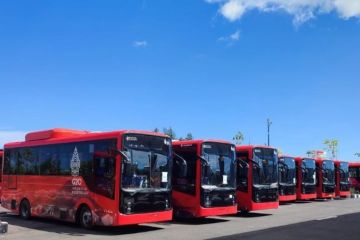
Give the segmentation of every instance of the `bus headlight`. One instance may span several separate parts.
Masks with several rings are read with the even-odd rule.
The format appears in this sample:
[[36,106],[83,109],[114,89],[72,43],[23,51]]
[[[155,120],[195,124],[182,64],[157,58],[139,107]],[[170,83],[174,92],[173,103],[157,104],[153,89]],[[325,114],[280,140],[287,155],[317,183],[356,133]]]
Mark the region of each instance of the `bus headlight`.
[[169,207],[169,200],[167,198],[165,201],[165,208],[168,209]]
[[127,213],[131,213],[132,209],[132,204],[129,200],[126,204],[126,211]]
[[205,196],[204,206],[206,207],[210,207],[211,205],[211,201],[209,196]]
[[229,194],[229,198],[232,202],[232,204],[235,204],[235,196],[233,194]]
[[255,202],[261,202],[260,195],[257,191],[255,194]]

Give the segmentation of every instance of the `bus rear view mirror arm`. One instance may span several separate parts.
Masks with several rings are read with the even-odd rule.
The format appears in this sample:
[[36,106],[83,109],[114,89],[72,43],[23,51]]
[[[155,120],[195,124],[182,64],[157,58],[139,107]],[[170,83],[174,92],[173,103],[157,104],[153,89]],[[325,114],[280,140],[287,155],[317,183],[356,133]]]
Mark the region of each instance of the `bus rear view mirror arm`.
[[179,176],[182,177],[186,177],[187,175],[187,163],[185,159],[179,155],[174,152],[173,151],[174,156],[175,156],[181,161],[180,170]]
[[201,156],[196,156],[207,166],[209,166],[210,165],[208,160]]

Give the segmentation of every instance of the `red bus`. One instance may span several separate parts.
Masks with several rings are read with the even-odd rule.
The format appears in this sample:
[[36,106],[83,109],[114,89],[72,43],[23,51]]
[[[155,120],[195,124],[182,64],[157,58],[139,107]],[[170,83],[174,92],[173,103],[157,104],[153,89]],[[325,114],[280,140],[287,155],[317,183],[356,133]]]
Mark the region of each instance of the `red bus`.
[[296,199],[296,167],[295,160],[293,157],[287,156],[279,156],[278,169],[279,167],[279,200],[280,202],[284,202],[295,201]]
[[256,146],[251,145],[247,146],[236,146],[236,155],[238,164],[237,167],[237,191],[238,209],[243,212],[278,208],[279,204],[278,195],[278,157],[277,150],[271,147],[263,146]]
[[343,197],[345,198],[350,196],[350,192],[349,175],[349,162],[342,161],[338,160],[334,161],[336,173],[335,176],[335,196],[338,197]]
[[349,165],[349,178],[350,186],[354,191],[356,193],[360,193],[360,162],[350,162]]
[[28,133],[24,142],[20,142],[5,144],[4,153],[3,180],[2,206],[15,213],[19,213],[22,218],[28,219],[32,216],[49,217],[72,222],[78,222],[83,228],[90,228],[94,225],[115,226],[172,220],[171,183],[172,150],[170,137],[161,134],[142,131],[119,131],[96,133],[64,129],[53,129],[43,131]]
[[0,149],[0,200],[1,202],[2,188],[2,173],[3,157],[3,151],[4,150]]
[[333,160],[320,159],[316,159],[316,180],[317,198],[322,199],[334,198],[335,196],[335,165]]
[[296,157],[295,159],[296,163],[296,192],[297,200],[309,200],[316,199],[317,196],[316,191],[316,166],[315,159],[309,158],[300,157]]
[[173,175],[173,204],[175,216],[184,218],[193,217],[203,217],[217,215],[233,214],[237,212],[236,197],[235,191],[236,187],[236,173],[235,150],[235,145],[228,142],[215,140],[190,140],[186,141],[173,141],[174,160]]

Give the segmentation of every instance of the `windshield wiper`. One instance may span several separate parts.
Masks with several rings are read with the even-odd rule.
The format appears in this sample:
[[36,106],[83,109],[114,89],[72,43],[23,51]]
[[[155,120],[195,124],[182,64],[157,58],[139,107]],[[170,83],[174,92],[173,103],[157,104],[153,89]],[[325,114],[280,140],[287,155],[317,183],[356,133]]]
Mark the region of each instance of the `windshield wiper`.
[[114,149],[114,150],[116,154],[120,154],[125,160],[124,162],[126,163],[130,163],[132,162],[131,160],[126,153],[126,151],[122,151],[117,149]]

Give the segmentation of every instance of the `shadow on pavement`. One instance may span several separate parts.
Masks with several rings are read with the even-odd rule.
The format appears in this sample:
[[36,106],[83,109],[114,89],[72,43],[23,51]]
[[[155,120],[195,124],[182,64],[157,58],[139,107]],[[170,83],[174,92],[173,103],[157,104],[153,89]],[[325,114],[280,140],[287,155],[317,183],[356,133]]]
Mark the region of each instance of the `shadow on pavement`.
[[262,217],[266,216],[270,216],[273,214],[267,213],[251,212],[238,212],[235,216],[239,217],[250,218]]
[[61,234],[65,234],[71,236],[97,235],[114,235],[133,234],[158,230],[160,230],[164,228],[144,225],[136,225],[116,227],[108,227],[98,226],[91,230],[87,230],[80,227],[74,223],[65,222],[57,220],[45,218],[41,218],[35,217],[29,220],[25,220],[21,219],[18,215],[9,214],[5,213],[0,213],[0,219],[9,223],[10,228],[12,225],[30,229]]
[[280,207],[281,206],[285,206],[292,205],[296,202],[292,201],[290,202],[279,202]]
[[332,240],[340,240],[344,239],[349,240],[358,240],[360,235],[360,229],[357,223],[360,216],[360,213],[344,215],[335,218],[320,220],[316,220],[293,224],[249,232],[215,238],[212,240],[237,240],[241,239],[252,240],[277,240],[281,239],[294,240],[317,240],[321,239]]
[[327,202],[333,200],[329,198],[325,198],[327,199],[317,199],[311,200],[314,202]]
[[173,220],[173,223],[177,224],[190,225],[201,225],[218,223],[225,222],[229,221],[230,220],[215,218],[208,217],[204,218],[177,218]]
[[298,200],[294,203],[299,204],[305,204],[310,203],[313,201],[307,200]]

